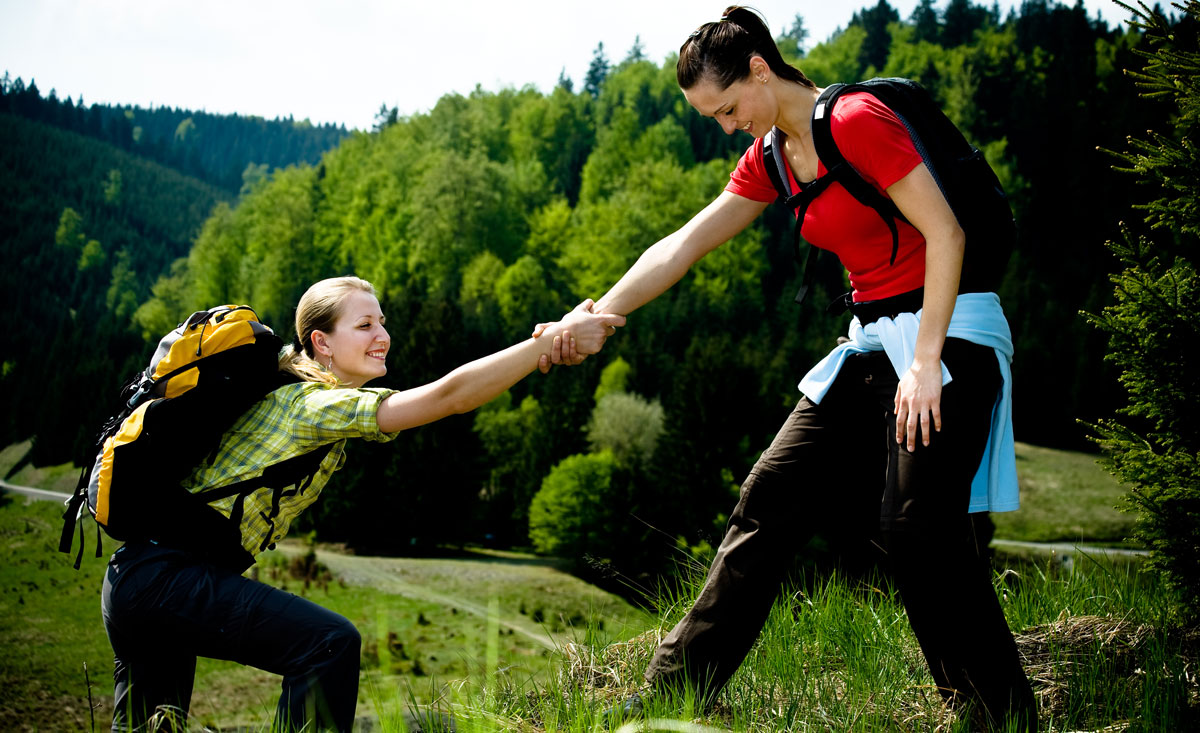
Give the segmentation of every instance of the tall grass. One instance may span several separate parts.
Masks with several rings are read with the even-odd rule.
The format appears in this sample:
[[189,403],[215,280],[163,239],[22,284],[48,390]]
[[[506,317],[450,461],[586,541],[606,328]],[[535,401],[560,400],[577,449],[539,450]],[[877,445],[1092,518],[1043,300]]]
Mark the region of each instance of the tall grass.
[[[910,630],[899,596],[883,575],[853,578],[834,573],[818,578],[800,578],[784,587],[753,650],[714,705],[704,710],[685,692],[647,694],[642,717],[610,725],[620,733],[639,731],[932,731],[960,733],[977,729],[943,704]],[[1043,731],[1195,731],[1200,700],[1194,668],[1198,652],[1197,634],[1172,625],[1168,592],[1135,564],[1083,556],[1068,565],[1057,560],[1003,562],[995,575],[995,586],[1037,695]],[[502,667],[486,651],[465,676],[454,680],[427,680],[422,689],[398,689],[377,676],[366,681],[367,697],[381,731],[516,731],[581,732],[606,730],[603,711],[644,689],[641,675],[660,637],[684,614],[703,581],[703,567],[686,569],[680,581],[657,591],[658,625],[637,637],[614,644],[598,626],[583,628],[580,642],[563,646],[553,656],[556,674],[538,679]]]
[[[787,585],[776,602],[756,646],[713,706],[703,711],[687,695],[658,692],[644,697],[644,715],[620,730],[849,731],[967,731],[976,729],[945,706],[928,672],[896,591],[884,577],[850,578],[835,574]],[[1198,649],[1196,633],[1172,626],[1168,593],[1134,564],[1080,556],[1070,566],[1056,559],[1001,568],[994,583],[1037,695],[1043,731],[1097,730],[1172,731],[1196,729],[1200,699],[1194,668]],[[676,586],[663,589],[655,599],[661,615],[658,627],[628,642],[590,647],[585,644],[561,650],[558,675],[541,687],[508,686],[487,696],[467,695],[450,707],[461,730],[591,731],[604,729],[601,712],[642,688],[641,673],[660,638],[686,610],[703,580],[702,569],[692,568]],[[485,689],[482,682],[463,689]]]

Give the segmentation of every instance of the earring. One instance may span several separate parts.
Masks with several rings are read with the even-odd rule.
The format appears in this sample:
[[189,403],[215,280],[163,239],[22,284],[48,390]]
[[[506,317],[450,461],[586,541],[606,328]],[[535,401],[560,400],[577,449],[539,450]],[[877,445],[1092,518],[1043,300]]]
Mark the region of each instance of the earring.
[[329,361],[325,368],[326,368],[327,371],[332,371],[333,357],[333,356],[332,352],[329,356]]

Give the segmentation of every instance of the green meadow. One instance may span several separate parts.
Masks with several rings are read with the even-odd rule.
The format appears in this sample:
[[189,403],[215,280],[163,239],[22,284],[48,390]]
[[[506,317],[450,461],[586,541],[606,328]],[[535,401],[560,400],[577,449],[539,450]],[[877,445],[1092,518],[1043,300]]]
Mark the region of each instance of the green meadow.
[[[703,579],[703,565],[688,561],[639,608],[570,575],[552,558],[487,550],[449,550],[443,558],[357,557],[308,538],[293,538],[250,570],[258,579],[303,595],[350,618],[363,634],[360,729],[398,731],[441,728],[452,717],[456,730],[589,731],[603,729],[602,711],[641,689],[641,673],[658,640],[686,610]],[[784,588],[757,646],[714,707],[701,711],[685,696],[647,696],[645,720],[623,730],[756,731],[823,730],[967,731],[972,727],[940,702],[894,590],[883,577],[832,576],[796,578]],[[1053,554],[1026,550],[1019,554],[997,552],[994,581],[1037,693],[1045,730],[1182,730],[1197,721],[1196,636],[1173,625],[1167,591],[1133,562],[1081,549],[1069,567]],[[111,655],[100,619],[99,591],[106,560],[94,558],[95,527],[86,522],[86,552],[79,572],[57,548],[61,506],[6,493],[0,499],[0,536],[6,559],[0,579],[0,728],[7,730],[107,730],[111,714]],[[998,539],[1124,544],[1131,518],[1118,510],[1122,488],[1087,455],[1018,445],[1024,507],[1019,512],[994,516]],[[224,661],[200,660],[192,706],[194,729],[268,731],[278,689],[278,677]],[[74,479],[74,469],[25,467],[9,477],[12,483],[62,489]],[[19,445],[0,453],[0,472],[10,470],[21,451]],[[105,539],[105,559],[116,546]]]

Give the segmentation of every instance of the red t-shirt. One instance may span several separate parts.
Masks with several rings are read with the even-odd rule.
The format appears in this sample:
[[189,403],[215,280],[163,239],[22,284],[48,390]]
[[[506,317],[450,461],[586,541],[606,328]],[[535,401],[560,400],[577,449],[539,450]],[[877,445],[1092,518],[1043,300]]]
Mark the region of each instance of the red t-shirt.
[[[875,300],[911,291],[924,285],[925,263],[925,240],[917,229],[897,218],[899,246],[895,264],[889,264],[893,243],[890,229],[875,210],[860,203],[838,183],[834,183],[812,201],[805,214],[800,234],[811,244],[834,252],[848,271],[855,301]],[[922,162],[906,129],[893,112],[867,92],[856,92],[841,97],[836,104],[831,121],[831,131],[840,151],[862,178],[886,195],[885,189],[905,176]],[[773,202],[778,197],[763,161],[763,140],[759,137],[741,158],[725,190],[756,201]],[[793,192],[800,190],[789,168],[789,183]],[[818,163],[818,176],[826,174],[825,165]]]

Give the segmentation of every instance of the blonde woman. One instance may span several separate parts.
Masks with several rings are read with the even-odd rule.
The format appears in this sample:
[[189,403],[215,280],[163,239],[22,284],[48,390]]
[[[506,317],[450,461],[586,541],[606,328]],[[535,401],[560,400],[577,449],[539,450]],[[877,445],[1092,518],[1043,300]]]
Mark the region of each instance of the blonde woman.
[[[364,387],[385,372],[390,341],[385,318],[372,285],[354,276],[316,282],[301,298],[295,313],[296,342],[282,351],[279,368],[299,379],[270,393],[241,417],[223,437],[213,462],[196,470],[186,483],[193,491],[232,485],[302,453],[317,456],[321,462],[285,490],[262,489],[245,496],[231,496],[212,505],[236,526],[240,547],[214,547],[150,540],[127,543],[113,555],[104,580],[102,599],[103,618],[115,655],[115,696],[114,731],[141,730],[157,709],[186,719],[198,656],[227,659],[283,676],[275,726],[283,730],[351,730],[357,698],[360,636],[349,620],[300,597],[243,577],[242,572],[258,553],[286,535],[290,522],[315,499],[344,459],[345,440],[391,441],[401,431],[477,408],[551,360],[578,361],[577,352],[594,353],[625,318],[590,313],[588,301],[548,328],[554,340],[530,339],[462,366],[432,383],[400,391]],[[225,539],[213,537],[208,544],[219,545]]]

